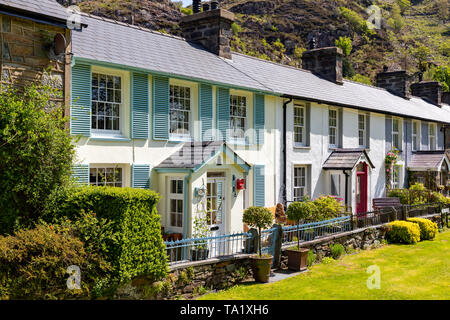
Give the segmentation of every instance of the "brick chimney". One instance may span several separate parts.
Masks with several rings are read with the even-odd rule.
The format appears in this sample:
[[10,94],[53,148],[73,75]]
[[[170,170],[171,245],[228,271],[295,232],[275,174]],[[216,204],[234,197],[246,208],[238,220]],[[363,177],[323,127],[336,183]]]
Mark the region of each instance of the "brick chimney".
[[449,105],[450,105],[450,92],[444,92],[442,93],[441,102]]
[[182,30],[183,36],[185,38],[189,41],[195,42],[201,45],[211,52],[212,52],[223,58],[232,59],[231,42],[232,34],[232,30],[231,26],[234,21],[234,14],[226,10],[218,8],[217,3],[212,1],[211,7],[216,9],[195,13],[191,15],[183,17],[180,25]]
[[421,82],[413,83],[411,86],[411,92],[413,96],[421,97],[422,98],[435,105],[439,106],[441,105],[442,91],[442,84],[436,81],[423,81]]
[[377,74],[376,79],[376,85],[381,88],[385,89],[391,93],[406,99],[410,99],[410,93],[409,89],[410,83],[409,76],[406,71],[388,71],[387,67],[385,67],[383,72]]
[[325,48],[312,49],[304,52],[302,58],[302,68],[310,71],[315,74],[316,74],[325,79],[336,83],[342,85],[343,81],[342,60],[344,56],[343,52],[341,48],[333,47],[327,47]]

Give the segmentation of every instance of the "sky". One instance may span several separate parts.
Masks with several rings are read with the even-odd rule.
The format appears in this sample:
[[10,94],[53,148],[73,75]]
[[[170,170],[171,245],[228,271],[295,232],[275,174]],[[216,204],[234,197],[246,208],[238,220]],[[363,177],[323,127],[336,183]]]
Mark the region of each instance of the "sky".
[[[192,0],[182,0],[184,8],[185,7],[188,5],[192,4]],[[171,0],[174,2],[178,2],[181,0]]]

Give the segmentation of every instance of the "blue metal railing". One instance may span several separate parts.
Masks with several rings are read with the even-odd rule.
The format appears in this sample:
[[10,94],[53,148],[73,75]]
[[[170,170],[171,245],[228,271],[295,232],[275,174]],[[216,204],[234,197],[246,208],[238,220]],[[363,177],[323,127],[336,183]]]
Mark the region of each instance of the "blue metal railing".
[[201,238],[193,238],[174,241],[169,241],[165,242],[167,255],[169,260],[169,264],[173,265],[193,261],[198,261],[225,256],[229,256],[246,253],[250,253],[251,247],[252,233],[236,233],[232,234]]
[[[299,236],[300,242],[312,241],[318,238],[338,233],[349,231],[351,230],[351,221],[350,216],[346,216],[323,221],[308,223],[299,225]],[[293,245],[297,243],[297,225],[293,226],[287,226],[283,227],[283,233],[282,246],[289,246]]]

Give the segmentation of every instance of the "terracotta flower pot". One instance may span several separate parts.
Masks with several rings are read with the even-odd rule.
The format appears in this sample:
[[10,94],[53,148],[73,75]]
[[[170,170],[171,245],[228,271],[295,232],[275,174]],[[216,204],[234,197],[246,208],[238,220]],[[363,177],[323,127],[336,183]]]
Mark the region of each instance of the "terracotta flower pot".
[[256,256],[252,257],[252,266],[253,276],[256,282],[265,283],[269,282],[272,261],[273,257],[272,256],[266,257],[261,257]]
[[288,258],[288,268],[291,270],[299,271],[303,271],[307,269],[307,258],[309,250],[304,248],[300,248],[299,250],[287,250]]

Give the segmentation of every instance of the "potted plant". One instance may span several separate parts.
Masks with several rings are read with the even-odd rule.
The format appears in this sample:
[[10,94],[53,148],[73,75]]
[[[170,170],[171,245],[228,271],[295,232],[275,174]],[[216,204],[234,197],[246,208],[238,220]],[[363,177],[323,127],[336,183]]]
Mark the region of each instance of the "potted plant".
[[287,211],[287,215],[290,220],[296,221],[297,229],[297,247],[293,249],[287,250],[288,256],[288,268],[292,270],[301,271],[305,270],[307,267],[307,256],[309,250],[304,248],[300,248],[300,221],[305,220],[311,217],[315,209],[314,204],[310,201],[306,200],[301,202],[294,202],[288,207]]
[[[193,221],[194,227],[194,233],[193,235],[195,239],[201,239],[206,238],[210,236],[210,232],[209,221],[206,211],[196,216]],[[208,244],[207,240],[195,240],[193,248],[190,249],[191,261],[206,260],[209,254]]]
[[270,227],[273,221],[272,214],[269,210],[263,207],[257,207],[253,206],[248,208],[244,211],[243,218],[243,222],[248,224],[249,226],[257,229],[258,233],[258,252],[256,256],[252,256],[252,268],[254,280],[258,282],[267,283],[269,280],[271,265],[273,257],[270,255],[262,255],[261,240],[261,231]]

